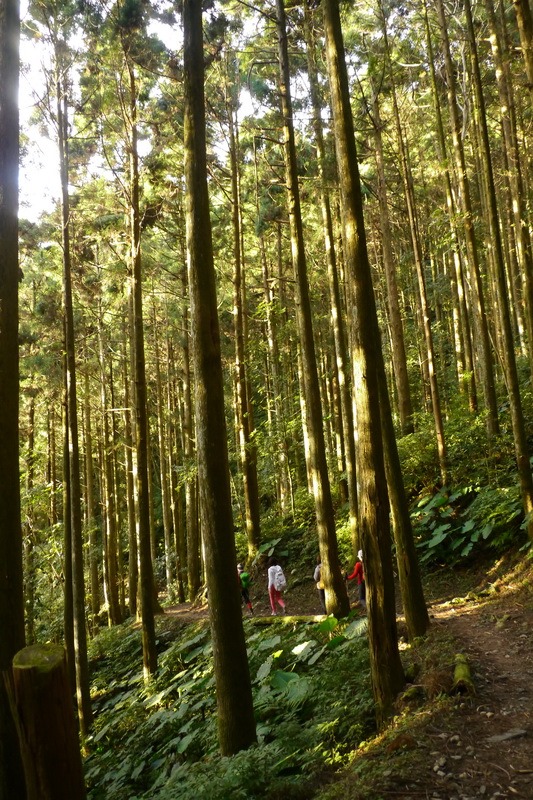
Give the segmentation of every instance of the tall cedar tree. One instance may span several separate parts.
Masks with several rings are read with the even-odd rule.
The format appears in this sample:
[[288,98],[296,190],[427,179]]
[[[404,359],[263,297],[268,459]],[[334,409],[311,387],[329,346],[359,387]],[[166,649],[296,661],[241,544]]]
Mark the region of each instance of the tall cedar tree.
[[291,249],[295,279],[297,316],[301,354],[305,408],[308,439],[308,463],[315,503],[319,546],[325,590],[326,610],[338,616],[346,615],[349,611],[349,600],[340,569],[333,503],[327,465],[322,412],[305,250],[297,169],[297,160],[292,108],[285,10],[283,0],[277,0],[276,5],[278,32],[281,101],[284,127],[285,151],[285,165],[290,226]]
[[242,620],[232,514],[219,326],[207,180],[203,42],[201,0],[186,0],[183,8],[184,55],[186,223],[188,267],[192,331],[192,349],[196,386],[196,418],[201,530],[204,547],[217,695],[219,743],[222,755],[231,755],[252,745],[256,740],[250,679]]
[[[0,409],[0,476],[0,644],[0,672],[10,670],[14,654],[24,646],[24,631],[19,462],[19,422],[18,284],[19,278],[18,251],[18,188],[19,132],[18,98],[20,25],[19,18],[19,3],[15,0],[0,0]],[[24,800],[26,793],[17,737],[3,680],[0,680],[0,800]]]
[[323,0],[327,61],[332,100],[334,131],[343,207],[345,238],[345,259],[353,289],[357,318],[357,341],[354,354],[356,368],[355,393],[359,437],[358,456],[360,532],[366,572],[371,672],[378,721],[379,725],[391,714],[395,697],[404,684],[404,675],[398,649],[392,562],[388,496],[382,447],[378,378],[376,367],[376,349],[379,345],[376,309],[366,242],[361,190],[338,0]]

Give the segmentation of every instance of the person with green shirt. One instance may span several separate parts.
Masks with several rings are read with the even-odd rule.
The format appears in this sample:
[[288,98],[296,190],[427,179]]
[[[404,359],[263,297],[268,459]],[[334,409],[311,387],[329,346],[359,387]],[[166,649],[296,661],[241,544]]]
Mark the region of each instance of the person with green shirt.
[[251,578],[250,574],[246,571],[240,562],[237,566],[237,570],[240,582],[241,589],[241,593],[243,604],[248,608],[250,615],[253,615],[253,609],[249,594],[249,586],[251,582]]

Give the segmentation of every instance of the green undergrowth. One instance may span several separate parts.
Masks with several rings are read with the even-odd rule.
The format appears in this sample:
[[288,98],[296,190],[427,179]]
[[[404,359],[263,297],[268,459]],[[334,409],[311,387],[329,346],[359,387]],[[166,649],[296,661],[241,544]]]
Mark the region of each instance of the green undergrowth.
[[373,711],[366,636],[366,619],[354,618],[340,622],[330,617],[318,623],[291,622],[290,617],[263,626],[256,620],[245,620],[245,625],[258,735],[257,745],[228,759],[218,755],[216,724],[216,702],[209,626],[206,620],[185,626],[177,625],[175,618],[158,618],[159,671],[148,687],[143,683],[140,631],[131,623],[101,632],[91,645],[92,688],[95,725],[87,744],[88,755],[85,764],[89,800],[191,799],[200,797],[204,800],[302,798],[312,797],[313,787],[345,762],[350,752],[374,731]]

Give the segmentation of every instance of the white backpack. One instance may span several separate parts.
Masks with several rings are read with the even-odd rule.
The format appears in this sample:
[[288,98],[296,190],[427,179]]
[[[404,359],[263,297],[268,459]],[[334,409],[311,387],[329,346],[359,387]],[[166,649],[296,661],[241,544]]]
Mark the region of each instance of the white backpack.
[[281,591],[286,588],[287,582],[281,566],[277,565],[276,570],[274,577],[274,586],[277,591]]

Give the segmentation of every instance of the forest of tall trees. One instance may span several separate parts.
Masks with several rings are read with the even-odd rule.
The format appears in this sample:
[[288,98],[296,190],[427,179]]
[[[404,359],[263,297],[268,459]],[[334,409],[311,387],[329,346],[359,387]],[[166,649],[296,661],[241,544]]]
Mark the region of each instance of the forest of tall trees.
[[[159,669],[154,617],[163,601],[193,601],[206,586],[210,601],[221,751],[230,755],[256,741],[239,597],[227,580],[238,559],[255,564],[303,514],[313,521],[313,552],[321,554],[327,611],[340,618],[350,610],[342,566],[363,548],[367,578],[372,684],[379,725],[386,719],[404,679],[397,643],[393,573],[397,573],[409,636],[423,635],[428,625],[410,508],[423,493],[451,493],[470,481],[464,467],[470,453],[486,465],[485,483],[515,487],[521,525],[533,542],[533,479],[531,470],[533,351],[533,255],[531,241],[533,182],[533,24],[529,0],[368,0],[364,2],[257,0],[29,0],[22,10],[20,29],[20,96],[31,97],[32,111],[18,132],[18,1],[0,0],[0,560],[1,670],[24,644],[53,640],[64,644],[75,691],[80,732],[87,736],[92,723],[87,640],[133,615],[141,622],[145,681]],[[9,703],[0,683],[0,798],[16,798],[21,773],[6,742],[14,742]],[[39,201],[53,172],[60,192],[46,211]],[[50,141],[58,161],[35,166],[38,148]],[[30,199],[17,210],[19,151],[22,196]],[[347,535],[339,546],[339,519]]]

